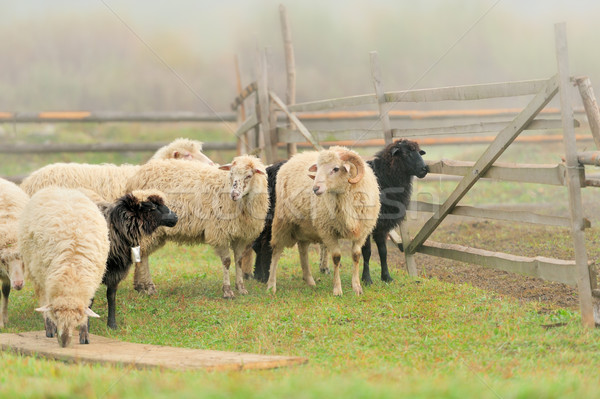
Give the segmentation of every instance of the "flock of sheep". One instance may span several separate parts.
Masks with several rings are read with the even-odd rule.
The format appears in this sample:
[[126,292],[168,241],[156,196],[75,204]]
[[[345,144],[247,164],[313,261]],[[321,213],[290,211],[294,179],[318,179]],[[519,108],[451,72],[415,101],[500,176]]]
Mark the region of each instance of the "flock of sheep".
[[371,234],[377,245],[382,264],[381,280],[391,281],[387,265],[386,238],[388,233],[404,219],[412,188],[412,176],[423,177],[429,172],[418,144],[408,140],[399,140],[377,153],[372,161],[366,162],[355,152],[345,147],[332,147],[327,150],[305,152],[267,167],[257,157],[245,155],[235,157],[230,164],[218,166],[203,154],[201,143],[186,139],[178,139],[161,149],[144,165],[121,165],[51,164],[34,172],[19,186],[0,178],[0,276],[2,287],[1,328],[7,321],[7,304],[11,287],[20,290],[26,280],[31,282],[39,302],[38,311],[43,313],[47,338],[57,336],[60,347],[69,346],[74,329],[79,328],[79,343],[89,343],[89,317],[99,317],[92,309],[94,295],[101,284],[107,286],[108,326],[116,329],[116,294],[118,286],[135,263],[134,284],[136,290],[151,294],[156,290],[150,275],[148,256],[169,241],[185,244],[205,243],[211,245],[221,260],[223,273],[223,298],[235,297],[230,281],[231,251],[236,272],[235,289],[239,294],[247,294],[243,279],[251,274],[251,248],[256,252],[254,278],[267,283],[268,291],[276,292],[277,263],[284,249],[297,243],[304,280],[310,285],[315,285],[308,262],[309,243],[320,243],[322,248],[321,271],[328,270],[324,254],[329,253],[333,263],[333,295],[342,295],[340,276],[340,240],[350,240],[352,245],[352,288],[356,295],[362,294],[359,264],[362,255],[364,262],[362,281],[370,285],[369,263]]

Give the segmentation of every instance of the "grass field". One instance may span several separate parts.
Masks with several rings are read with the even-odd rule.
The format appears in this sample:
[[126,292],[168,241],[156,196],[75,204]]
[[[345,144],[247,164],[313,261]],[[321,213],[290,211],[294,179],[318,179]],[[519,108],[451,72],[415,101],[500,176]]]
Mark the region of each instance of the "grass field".
[[[170,244],[151,256],[152,272],[160,294],[153,297],[142,296],[132,289],[132,275],[121,283],[117,299],[117,331],[109,330],[105,325],[107,313],[104,286],[97,294],[94,309],[102,317],[92,321],[91,332],[132,342],[232,351],[301,356],[310,359],[306,365],[267,371],[219,372],[177,372],[165,370],[138,370],[125,367],[67,364],[0,351],[0,398],[323,398],[335,396],[353,398],[532,398],[569,398],[598,397],[598,367],[600,363],[600,331],[581,328],[581,318],[576,310],[549,307],[541,302],[521,302],[466,285],[448,284],[435,279],[411,278],[401,272],[401,265],[392,265],[393,283],[387,284],[377,280],[358,298],[351,291],[349,253],[343,253],[342,285],[345,293],[341,298],[332,296],[332,275],[319,275],[315,248],[311,253],[311,264],[317,283],[317,288],[307,287],[302,280],[296,251],[288,250],[280,262],[277,295],[268,294],[264,284],[253,281],[247,283],[249,294],[230,301],[221,298],[221,269],[219,260],[208,246],[178,246]],[[22,292],[12,292],[9,310],[9,325],[3,332],[43,330],[42,317],[36,313],[32,289],[28,284]],[[506,190],[523,191],[509,187],[497,188],[488,192],[484,188],[471,200],[494,199]],[[532,190],[532,194],[508,197],[514,201],[548,198],[552,193]],[[527,241],[527,236],[518,238],[523,251],[545,247],[543,242]],[[4,162],[3,171],[20,168]],[[565,323],[556,329],[543,327],[554,323]],[[373,264],[373,275],[378,276],[378,264]],[[445,193],[444,183],[433,186]],[[433,152],[431,160],[444,156]],[[591,234],[598,238],[598,230],[592,229]]]

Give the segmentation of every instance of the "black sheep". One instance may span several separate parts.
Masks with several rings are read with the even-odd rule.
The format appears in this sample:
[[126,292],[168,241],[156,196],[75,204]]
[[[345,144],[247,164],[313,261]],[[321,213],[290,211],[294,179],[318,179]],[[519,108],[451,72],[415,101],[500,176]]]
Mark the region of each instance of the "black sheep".
[[270,244],[272,231],[272,225],[276,199],[275,187],[278,172],[281,167],[287,161],[281,161],[268,166],[266,169],[268,181],[268,189],[270,205],[265,220],[265,225],[263,230],[259,236],[251,246],[256,253],[256,257],[254,269],[254,278],[262,282],[267,282],[269,277],[269,271],[272,254],[272,248]]
[[[368,161],[369,166],[373,169],[379,183],[381,207],[376,226],[371,234],[377,246],[381,265],[381,279],[388,282],[393,280],[389,273],[387,262],[387,252],[386,241],[388,233],[403,221],[406,215],[406,210],[409,203],[412,191],[412,176],[422,178],[430,171],[421,156],[426,153],[420,149],[417,142],[401,139],[389,145],[375,155],[373,160]],[[369,267],[371,252],[370,235],[362,248],[364,264],[362,276],[362,281],[367,285],[372,283]]]
[[116,320],[116,294],[118,285],[127,275],[132,264],[132,248],[138,247],[143,236],[152,234],[159,226],[173,227],[177,222],[177,216],[164,203],[164,194],[154,190],[134,191],[123,196],[113,203],[98,204],[107,221],[109,229],[110,250],[108,258],[106,271],[102,281],[107,287],[108,319],[107,326],[114,329],[117,327]]

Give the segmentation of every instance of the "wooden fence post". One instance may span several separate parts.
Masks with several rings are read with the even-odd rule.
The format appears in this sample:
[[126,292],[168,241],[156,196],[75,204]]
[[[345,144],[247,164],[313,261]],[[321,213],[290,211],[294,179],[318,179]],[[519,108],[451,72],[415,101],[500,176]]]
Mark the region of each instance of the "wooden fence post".
[[565,149],[565,155],[567,167],[567,182],[569,197],[572,236],[575,253],[576,268],[578,273],[577,281],[583,326],[590,327],[595,327],[590,278],[587,255],[585,245],[583,209],[582,210],[580,171],[581,166],[578,162],[576,143],[573,126],[573,111],[569,96],[569,89],[571,85],[569,72],[566,27],[565,23],[557,23],[555,27],[555,35],[556,53],[559,77],[559,85],[563,130],[563,138]]
[[592,86],[588,77],[580,77],[575,79],[577,85],[580,93],[588,121],[593,138],[597,148],[600,149],[600,112],[594,93]]
[[258,73],[257,84],[257,96],[258,106],[257,113],[258,117],[261,137],[260,143],[264,151],[264,157],[267,164],[273,163],[276,157],[276,141],[272,143],[272,136],[275,126],[270,125],[272,121],[271,114],[271,106],[269,98],[268,79],[268,63],[266,51],[258,51],[257,58],[257,69]]
[[[240,155],[249,151],[248,144],[248,138],[246,132],[237,138],[237,155]],[[239,66],[238,58],[236,55],[234,59],[236,78],[236,83],[238,96],[241,94],[242,90],[241,76]],[[246,118],[246,114],[245,110],[244,101],[242,101],[237,110],[237,121],[238,127],[244,122]]]
[[378,104],[379,108],[380,118],[384,135],[385,143],[386,146],[392,143],[392,134],[388,112],[386,108],[386,103],[385,94],[383,88],[382,80],[378,57],[378,53],[373,50],[370,54],[371,71]]
[[[296,80],[295,59],[290,25],[286,8],[282,3],[279,7],[285,56],[287,84],[286,99],[287,106],[295,104],[296,96]],[[287,143],[287,154],[288,158],[297,153],[297,147],[296,143]],[[288,128],[292,128],[292,124],[288,117]]]

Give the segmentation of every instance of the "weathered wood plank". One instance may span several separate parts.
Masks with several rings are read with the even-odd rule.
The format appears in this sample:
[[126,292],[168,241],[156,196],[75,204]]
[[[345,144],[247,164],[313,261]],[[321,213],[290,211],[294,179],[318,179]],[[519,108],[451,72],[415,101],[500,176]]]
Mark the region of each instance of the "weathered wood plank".
[[577,157],[578,163],[585,165],[598,166],[600,166],[600,151],[587,151],[585,152],[581,152],[577,153]]
[[567,170],[567,184],[569,196],[569,205],[572,224],[572,237],[574,245],[575,258],[577,266],[576,270],[577,282],[582,320],[584,327],[594,328],[595,324],[591,291],[590,274],[588,268],[587,256],[585,244],[584,227],[579,164],[577,158],[577,148],[573,126],[573,113],[569,90],[571,89],[566,33],[566,27],[564,23],[555,24],[555,40],[560,92],[561,115],[563,124],[563,132]]
[[[169,143],[168,142],[136,143],[110,143],[77,144],[68,143],[44,144],[0,144],[0,153],[9,154],[38,153],[60,153],[83,152],[152,152]],[[222,143],[215,142],[211,143],[203,143],[203,151],[217,150],[222,151],[236,149],[236,143]]]
[[271,125],[271,120],[268,81],[268,58],[267,58],[266,49],[263,51],[258,51],[257,56],[257,71],[258,69],[257,87],[258,107],[257,112],[258,116],[260,133],[264,142],[264,152],[266,163],[269,164],[273,163],[277,157],[276,154],[276,143],[272,143],[271,136],[271,130],[277,126]]
[[535,118],[539,111],[545,107],[558,91],[558,78],[555,76],[547,81],[543,90],[538,93],[521,113],[497,135],[495,139],[486,150],[474,165],[471,172],[464,177],[437,212],[428,220],[414,238],[409,246],[405,250],[411,253],[428,238],[435,229],[464,196],[468,191],[477,181],[492,165],[521,132],[528,123]]
[[546,86],[547,79],[509,82],[484,84],[426,89],[392,92],[386,93],[386,101],[391,103],[408,102],[426,102],[449,101],[476,100],[503,97],[510,97],[536,94]]
[[[296,100],[296,74],[294,50],[292,39],[292,32],[286,7],[282,4],[280,4],[279,8],[285,57],[286,71],[286,102],[289,106],[295,104]],[[297,145],[294,143],[287,143],[287,154],[288,158],[297,153]],[[288,117],[288,127],[291,127],[292,124]]]
[[132,366],[136,368],[151,368],[155,367],[179,370],[195,370],[199,369],[217,371],[256,369],[266,369],[304,364],[308,359],[297,357],[274,356],[222,351],[181,348],[124,342],[113,339],[91,334],[90,344],[84,345],[76,343],[71,348],[60,348],[55,339],[46,338],[44,330],[22,333],[0,334],[0,346],[2,350],[13,350],[24,355],[33,355],[61,361]]
[[576,276],[575,262],[571,261],[542,257],[525,257],[490,251],[452,244],[439,243],[428,240],[423,245],[418,248],[417,252],[428,255],[441,257],[458,261],[476,264],[481,266],[535,277],[550,281],[558,282],[573,286],[577,285]]
[[[426,89],[390,92],[385,93],[386,102],[422,102],[456,100],[474,100],[490,98],[519,96],[536,94],[544,87],[547,81],[546,79],[537,80],[510,82],[473,85]],[[363,105],[370,105],[378,103],[376,94],[367,94],[347,97],[300,103],[290,107],[290,112],[298,112],[317,111]]]
[[247,98],[257,90],[257,82],[252,82],[242,90],[239,90],[239,94],[234,100],[231,105],[231,109],[235,111],[239,106],[243,104],[244,100]]
[[[554,226],[570,228],[571,224],[570,218],[548,215],[537,214],[533,212],[513,210],[508,211],[493,209],[458,205],[452,210],[451,215],[479,218],[527,223]],[[428,212],[433,213],[441,206],[438,204],[427,203],[422,201],[411,201],[408,210],[420,212]],[[591,222],[586,218],[585,223],[586,228],[591,227]]]
[[275,104],[287,115],[291,122],[295,125],[298,130],[309,143],[311,143],[314,148],[318,150],[322,150],[323,148],[302,123],[293,113],[289,111],[287,106],[283,102],[274,92],[270,92],[270,97]]
[[237,129],[235,133],[236,136],[239,137],[244,134],[251,129],[255,127],[258,123],[258,119],[256,114],[252,113]]
[[[480,178],[488,178],[506,181],[565,186],[566,182],[565,174],[567,168],[562,164],[527,164],[505,163],[495,163],[485,172],[480,174]],[[448,160],[443,159],[439,161],[426,161],[430,169],[430,173],[437,174],[465,176],[472,171],[475,162]]]
[[134,113],[118,112],[84,111],[76,112],[62,111],[60,112],[29,112],[7,113],[0,112],[0,123],[50,123],[69,122],[92,123],[115,122],[213,122],[219,123],[236,121],[236,114],[232,112],[226,113],[222,113],[204,114],[192,112],[179,111],[169,112],[144,112]]

